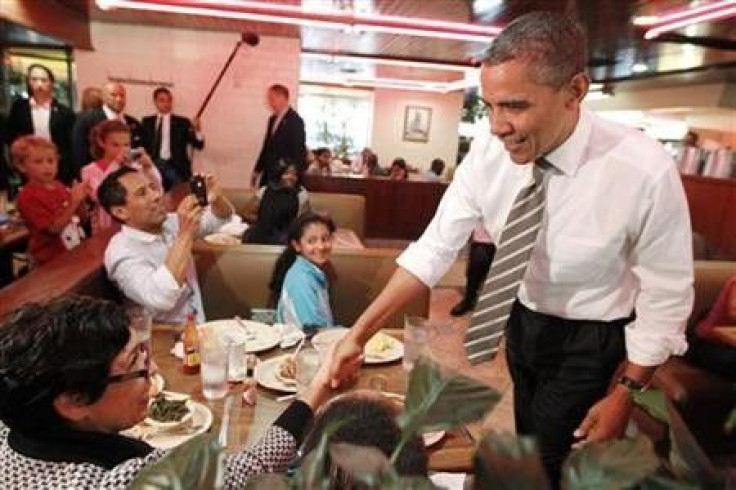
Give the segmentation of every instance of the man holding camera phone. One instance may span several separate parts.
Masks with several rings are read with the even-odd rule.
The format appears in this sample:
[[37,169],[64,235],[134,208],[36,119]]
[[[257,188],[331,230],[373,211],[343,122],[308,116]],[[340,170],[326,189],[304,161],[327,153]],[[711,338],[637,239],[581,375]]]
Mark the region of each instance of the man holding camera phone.
[[233,206],[221,193],[213,176],[195,176],[204,192],[186,196],[180,203],[175,213],[167,213],[161,192],[150,185],[141,173],[129,167],[122,167],[106,177],[98,189],[99,202],[109,214],[123,225],[121,230],[112,238],[106,250],[104,260],[109,279],[131,300],[147,309],[157,323],[183,324],[188,314],[195,314],[198,322],[205,322],[205,317],[192,254],[192,246],[196,238],[215,232],[232,217]]

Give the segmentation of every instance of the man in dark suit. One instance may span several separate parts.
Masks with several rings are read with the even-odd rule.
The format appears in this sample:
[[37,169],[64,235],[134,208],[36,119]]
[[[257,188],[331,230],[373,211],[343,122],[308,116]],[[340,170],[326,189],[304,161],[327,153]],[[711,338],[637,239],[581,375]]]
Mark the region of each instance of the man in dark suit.
[[131,148],[143,147],[140,121],[124,113],[126,102],[126,91],[124,86],[117,82],[108,82],[103,89],[103,108],[86,111],[79,114],[73,130],[73,153],[78,172],[81,167],[92,161],[89,138],[92,128],[103,121],[116,119],[122,121],[131,129]]
[[296,165],[302,175],[306,170],[306,138],[303,120],[299,115],[289,104],[289,91],[284,85],[276,84],[269,87],[267,94],[267,102],[273,113],[269,120],[262,148],[255,167],[252,180],[254,186],[260,181],[260,185],[272,183],[276,180],[275,172],[278,160],[285,158],[296,164]]
[[145,149],[153,159],[162,176],[164,189],[168,190],[173,186],[181,182],[186,182],[192,175],[191,162],[187,152],[189,143],[193,147],[200,150],[204,148],[204,141],[203,136],[200,132],[200,123],[198,119],[191,121],[184,117],[172,114],[173,97],[169,89],[162,87],[155,89],[153,95],[158,114],[144,117],[142,121],[142,132]]
[[33,64],[28,67],[27,74],[27,90],[30,98],[19,99],[14,102],[9,113],[7,124],[7,141],[9,145],[16,139],[25,135],[35,135],[51,140],[56,146],[59,153],[59,167],[58,178],[67,185],[71,184],[76,175],[71,149],[72,133],[75,117],[73,112],[53,98],[53,87],[55,80],[53,72],[45,66],[38,64]]

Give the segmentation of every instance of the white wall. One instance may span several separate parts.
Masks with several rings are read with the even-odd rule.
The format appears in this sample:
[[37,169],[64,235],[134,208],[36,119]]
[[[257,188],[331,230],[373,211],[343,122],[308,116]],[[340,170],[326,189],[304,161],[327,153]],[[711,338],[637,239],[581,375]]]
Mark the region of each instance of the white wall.
[[[463,100],[463,93],[458,91],[447,94],[398,90],[376,89],[374,93],[374,109],[373,128],[371,148],[377,153],[381,166],[388,166],[395,157],[404,157],[410,165],[424,169],[428,169],[431,161],[435,158],[442,158],[448,166],[454,166],[457,154],[458,140],[458,130]],[[408,105],[427,107],[432,109],[431,123],[429,141],[425,143],[402,141],[405,109]]]
[[[111,76],[173,83],[175,112],[188,117],[195,114],[239,37],[240,33],[231,33],[92,22],[91,26],[94,51],[75,50],[77,85],[80,92],[87,86],[102,86]],[[295,38],[263,37],[257,47],[242,46],[201,119],[206,140],[205,151],[195,153],[195,170],[213,172],[225,186],[247,186],[265,131],[269,114],[264,101],[266,88],[273,83],[282,83],[291,89],[293,102],[297,100],[300,63],[300,40]],[[154,85],[127,84],[128,100],[126,112],[138,118],[154,112],[151,96]]]

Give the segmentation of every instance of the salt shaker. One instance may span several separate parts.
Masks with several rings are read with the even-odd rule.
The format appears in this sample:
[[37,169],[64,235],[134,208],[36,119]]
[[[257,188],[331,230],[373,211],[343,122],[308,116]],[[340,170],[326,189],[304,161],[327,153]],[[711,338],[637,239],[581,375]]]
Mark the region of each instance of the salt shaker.
[[257,399],[257,383],[254,377],[254,371],[257,361],[257,357],[251,353],[246,359],[246,378],[244,381],[243,402],[251,406],[255,406]]

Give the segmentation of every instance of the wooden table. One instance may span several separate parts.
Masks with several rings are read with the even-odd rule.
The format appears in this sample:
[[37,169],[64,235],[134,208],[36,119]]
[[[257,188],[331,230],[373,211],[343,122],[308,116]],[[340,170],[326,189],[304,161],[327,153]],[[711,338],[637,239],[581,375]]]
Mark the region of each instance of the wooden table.
[[[248,445],[252,445],[288,406],[289,402],[277,402],[276,398],[284,394],[264,389],[259,387],[257,403],[254,408],[241,403],[241,388],[236,387],[236,401],[233,405],[228,441],[229,450],[234,451]],[[214,417],[213,430],[219,430],[223,412],[223,400],[209,401],[202,396],[200,376],[196,375],[188,376],[181,374],[181,361],[169,354],[173,345],[176,328],[154,325],[152,340],[154,357],[165,380],[167,390],[191,394],[193,399],[206,405],[212,410]],[[447,434],[443,441],[430,448],[430,468],[435,471],[445,471],[470,472],[472,467],[472,457],[476,444],[466,435],[460,431],[454,431]],[[369,388],[372,380],[379,376],[386,380],[386,391],[397,393],[405,393],[406,377],[400,362],[384,365],[364,366],[356,387],[351,389]],[[262,360],[280,355],[284,352],[277,348],[269,352],[258,355]],[[399,330],[384,330],[388,333],[400,338],[403,333]]]

